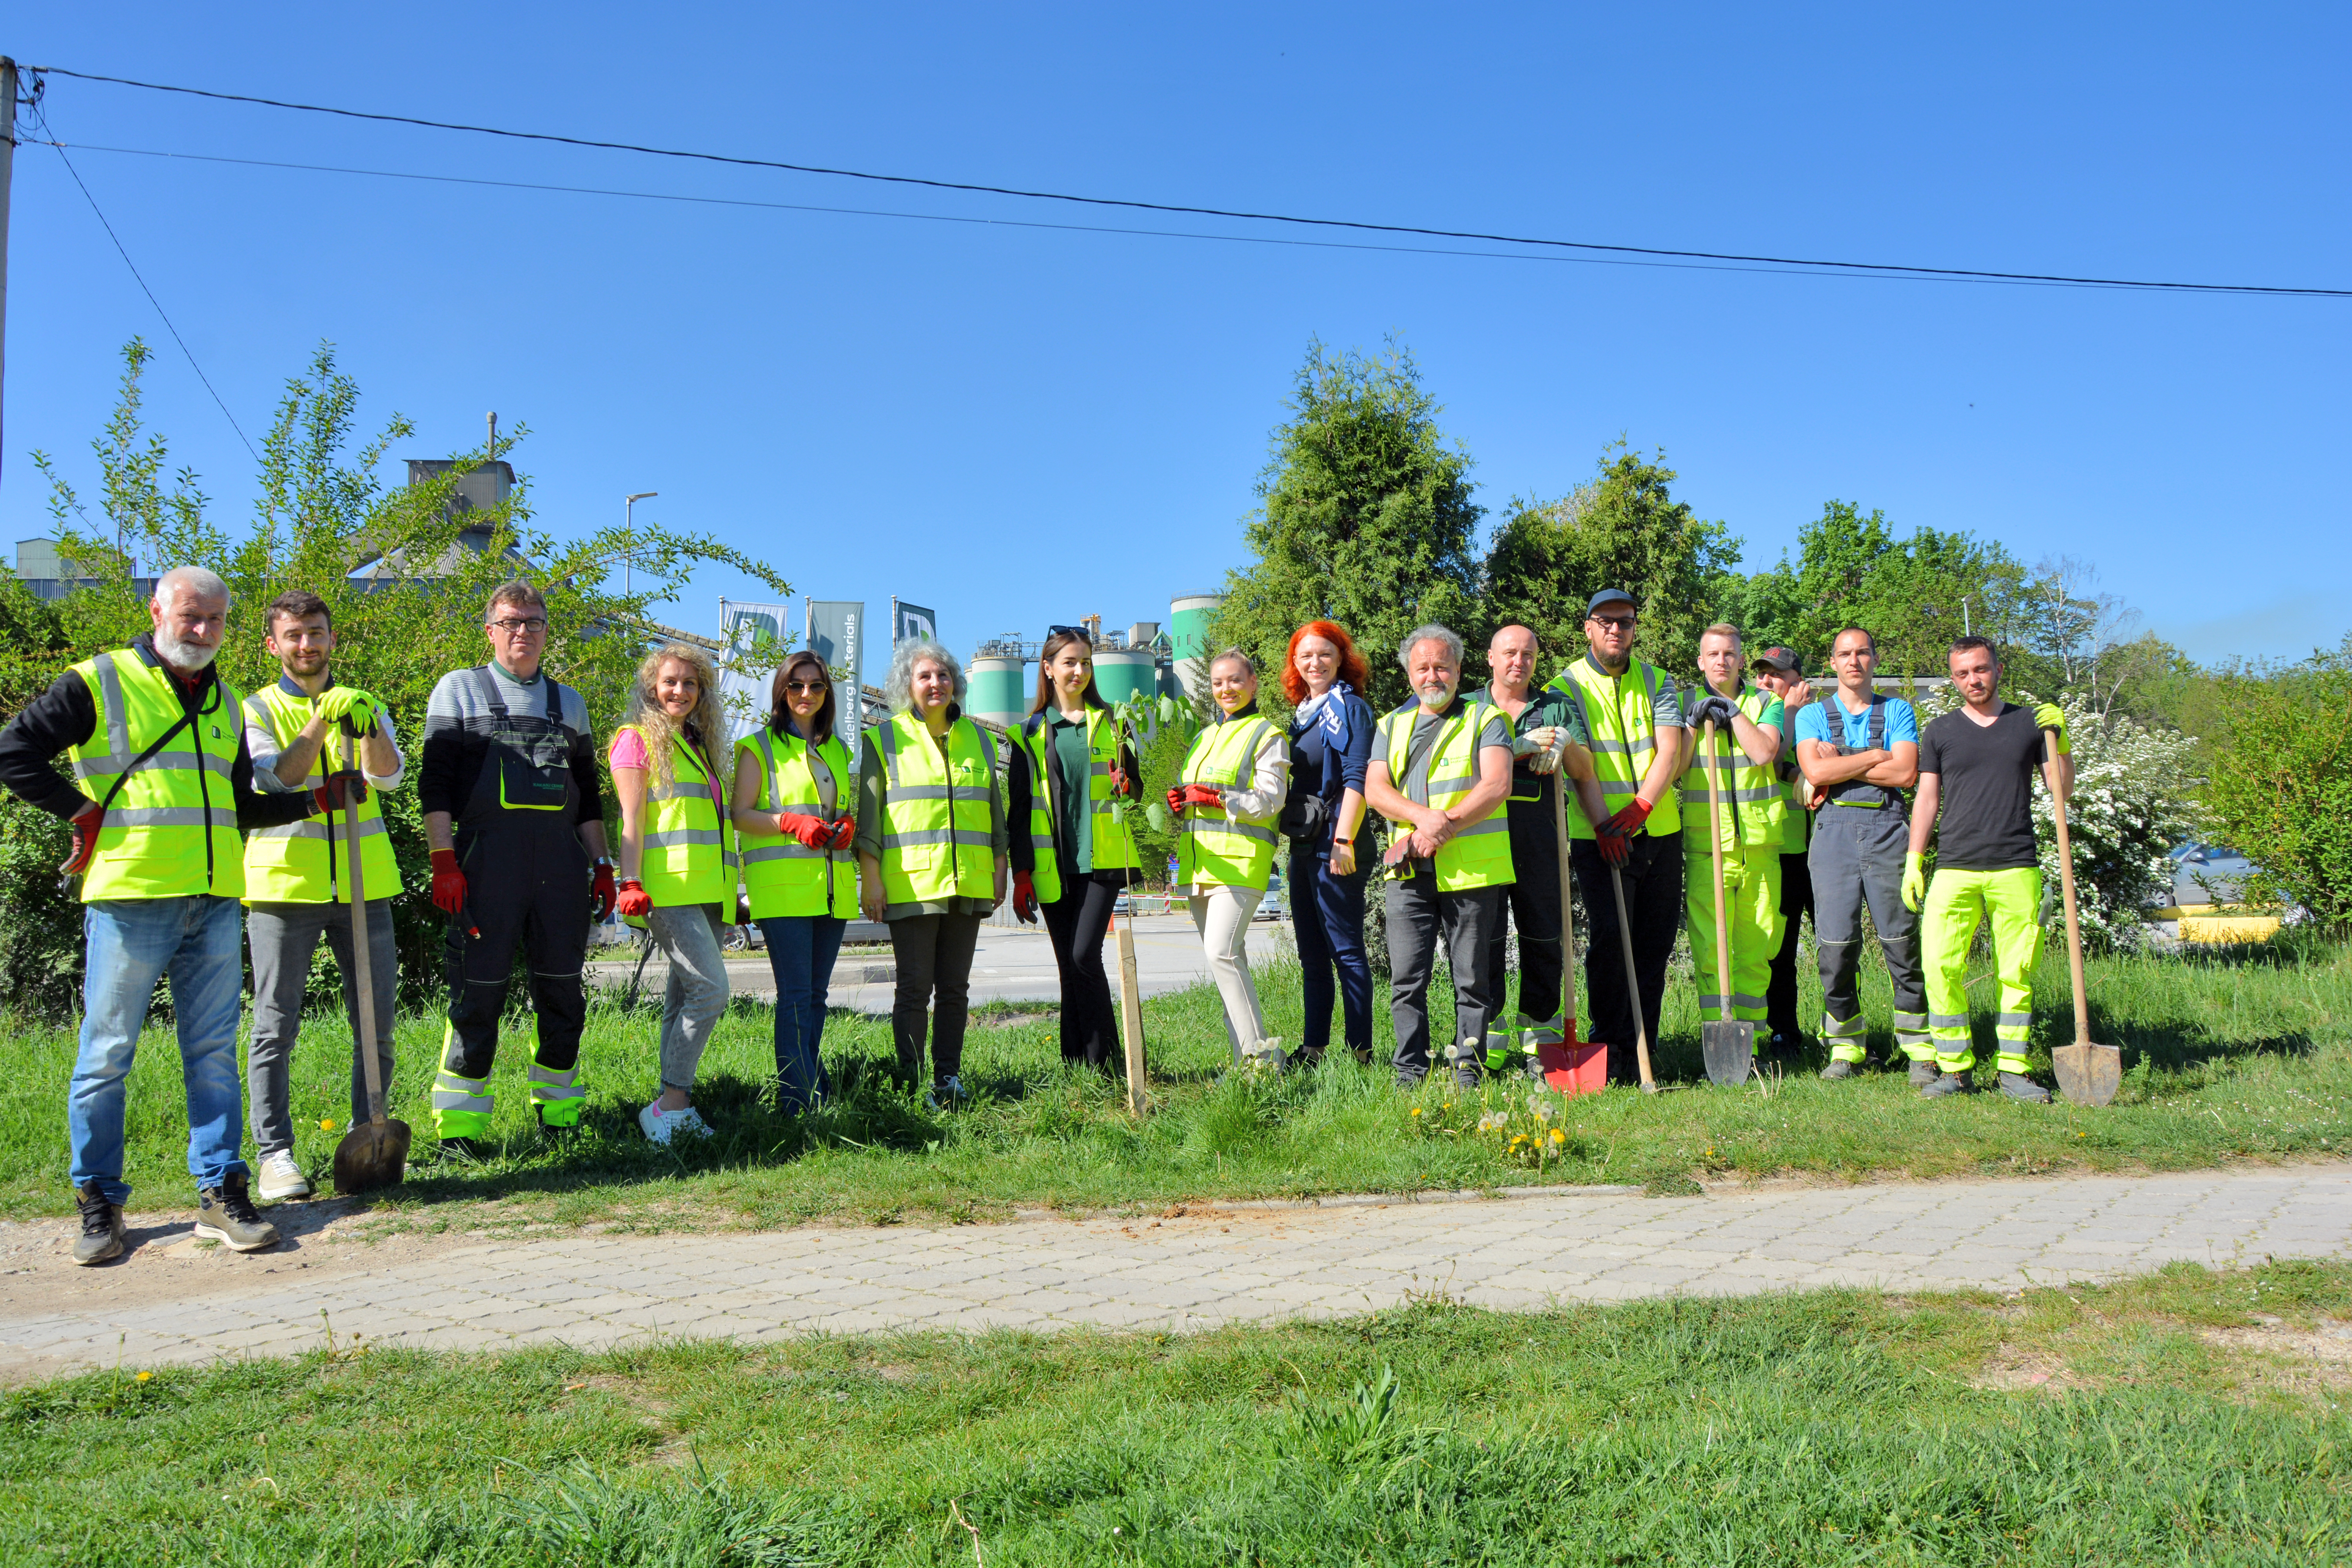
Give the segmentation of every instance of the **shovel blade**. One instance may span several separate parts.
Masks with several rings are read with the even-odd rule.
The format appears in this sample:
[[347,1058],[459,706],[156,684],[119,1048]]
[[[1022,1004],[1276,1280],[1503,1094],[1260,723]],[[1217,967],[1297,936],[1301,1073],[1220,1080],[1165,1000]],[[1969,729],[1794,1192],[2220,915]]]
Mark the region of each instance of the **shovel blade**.
[[2084,1043],[2056,1047],[2053,1050],[2053,1069],[2062,1094],[2070,1102],[2085,1106],[2103,1106],[2111,1102],[2118,1090],[2120,1077],[2120,1048],[2112,1046]]
[[1601,1092],[1607,1086],[1607,1045],[1571,1039],[1562,1042],[1540,1042],[1538,1047],[1538,1062],[1547,1087],[1565,1096]]
[[1753,1066],[1755,1025],[1752,1021],[1720,1021],[1701,1023],[1701,1038],[1706,1071],[1710,1082],[1724,1086],[1737,1086],[1748,1080]]
[[333,1183],[339,1194],[352,1194],[395,1184],[402,1181],[412,1136],[408,1123],[396,1120],[357,1123],[338,1145],[333,1161]]

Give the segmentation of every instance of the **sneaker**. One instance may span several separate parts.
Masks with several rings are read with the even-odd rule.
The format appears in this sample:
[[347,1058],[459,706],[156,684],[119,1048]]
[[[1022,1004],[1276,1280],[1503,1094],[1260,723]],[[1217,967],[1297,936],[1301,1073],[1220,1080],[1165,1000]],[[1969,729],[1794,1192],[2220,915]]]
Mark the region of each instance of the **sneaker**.
[[1976,1090],[1971,1071],[1940,1072],[1938,1077],[1920,1089],[1923,1099],[1971,1094]]
[[2000,1089],[2008,1098],[2028,1103],[2050,1103],[2052,1097],[2048,1090],[2029,1078],[2022,1075],[2003,1071],[1999,1074]]
[[1931,1059],[1924,1060],[1915,1059],[1910,1062],[1908,1069],[1908,1081],[1911,1087],[1923,1089],[1936,1082],[1941,1074],[1937,1063]]
[[927,1096],[927,1106],[933,1110],[951,1109],[969,1102],[969,1095],[961,1082],[960,1075],[951,1074],[938,1079]]
[[274,1225],[263,1218],[249,1198],[247,1176],[241,1171],[226,1173],[221,1185],[199,1190],[199,1213],[194,1228],[196,1237],[222,1242],[235,1251],[250,1252],[275,1245],[280,1237]]
[[280,1150],[265,1156],[261,1162],[257,1187],[260,1200],[268,1204],[310,1196],[313,1189],[289,1150]]
[[666,1146],[681,1135],[691,1137],[709,1137],[713,1131],[691,1105],[670,1111],[663,1111],[657,1100],[641,1110],[638,1115],[639,1123],[649,1142]]
[[1823,1068],[1819,1076],[1824,1079],[1843,1079],[1854,1077],[1859,1068],[1856,1063],[1843,1059],[1833,1059]]
[[95,1179],[76,1191],[81,1222],[81,1232],[75,1244],[72,1261],[79,1266],[90,1266],[120,1257],[123,1249],[126,1229],[121,1207],[107,1200]]

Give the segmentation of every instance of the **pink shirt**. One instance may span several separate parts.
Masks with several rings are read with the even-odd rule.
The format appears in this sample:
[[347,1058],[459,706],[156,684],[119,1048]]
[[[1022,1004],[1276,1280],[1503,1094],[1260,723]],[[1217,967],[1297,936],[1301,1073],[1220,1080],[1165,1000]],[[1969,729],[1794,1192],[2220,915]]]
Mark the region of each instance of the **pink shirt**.
[[[616,731],[608,752],[609,765],[615,770],[626,768],[650,772],[651,763],[642,736],[636,729],[625,727]],[[709,782],[709,789],[715,808],[722,818],[727,815],[719,781],[714,773]]]

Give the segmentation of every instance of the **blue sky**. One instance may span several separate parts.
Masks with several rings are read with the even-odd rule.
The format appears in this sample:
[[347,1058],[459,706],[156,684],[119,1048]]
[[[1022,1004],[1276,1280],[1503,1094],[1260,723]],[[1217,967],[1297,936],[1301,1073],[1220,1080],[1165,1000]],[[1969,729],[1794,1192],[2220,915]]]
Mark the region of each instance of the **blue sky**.
[[[1570,489],[1611,439],[1665,449],[1685,497],[1768,564],[1831,497],[2000,539],[2027,561],[2070,554],[2199,658],[2298,656],[2345,634],[2347,300],[2211,298],[1400,254],[780,211],[332,175],[81,151],[76,163],[208,375],[249,435],[320,339],[333,340],[377,418],[397,408],[420,426],[395,458],[477,444],[487,409],[535,432],[520,452],[543,526],[571,533],[617,518],[625,492],[658,490],[639,516],[719,533],[779,564],[801,594],[932,605],[952,645],[1099,611],[1112,626],[1154,618],[1235,564],[1267,437],[1306,344],[1411,346],[1490,505]],[[1761,8],[469,6],[27,7],[0,41],[20,61],[311,102],[959,180],[1213,205],[1679,247],[2112,276],[2351,287],[2341,69],[2352,25],[2341,8]],[[129,335],[158,344],[149,411],[229,517],[247,510],[252,466],[47,147],[19,151],[13,212],[0,538],[47,533],[46,493],[25,454],[48,448],[81,477]],[[48,121],[67,142],[906,213],[1300,237],[1249,224],[1132,215],[542,146],[216,104],[51,78]],[[704,626],[740,581],[709,575],[671,615]]]

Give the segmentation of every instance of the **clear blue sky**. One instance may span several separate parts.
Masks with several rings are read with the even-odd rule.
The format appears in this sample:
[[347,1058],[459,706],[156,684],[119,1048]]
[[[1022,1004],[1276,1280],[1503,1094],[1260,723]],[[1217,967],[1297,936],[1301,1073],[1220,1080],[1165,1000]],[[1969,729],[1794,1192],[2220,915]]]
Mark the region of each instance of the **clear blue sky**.
[[[1769,563],[1832,496],[1915,524],[1981,531],[2029,560],[2072,554],[2198,657],[2297,657],[2347,631],[2347,353],[2352,300],[2210,298],[1392,254],[633,201],[89,153],[74,154],[96,197],[248,435],[320,339],[333,340],[377,418],[397,408],[421,428],[394,457],[435,456],[479,441],[485,410],[523,423],[541,524],[568,533],[616,518],[625,491],[658,490],[640,516],[714,531],[779,563],[800,593],[930,604],[952,645],[1096,612],[1122,627],[1235,565],[1268,433],[1308,338],[1370,349],[1392,331],[1412,348],[1489,504],[1569,489],[1613,437],[1666,449],[1684,496]],[[1200,7],[466,6],[48,6],[13,12],[0,47],[21,61],[363,109],[1031,188],[1655,246],[2147,278],[2352,287],[2342,73],[2352,22],[2340,8],[2056,8]],[[22,148],[16,170],[0,538],[47,533],[46,493],[25,454],[47,447],[85,478],[126,337],[157,342],[150,413],[229,517],[248,510],[252,467],[48,148]],[[216,104],[51,78],[48,119],[67,142],[903,212],[1298,237],[1245,224],[1172,219],[562,149]],[[671,614],[701,626],[739,582],[709,576]]]

